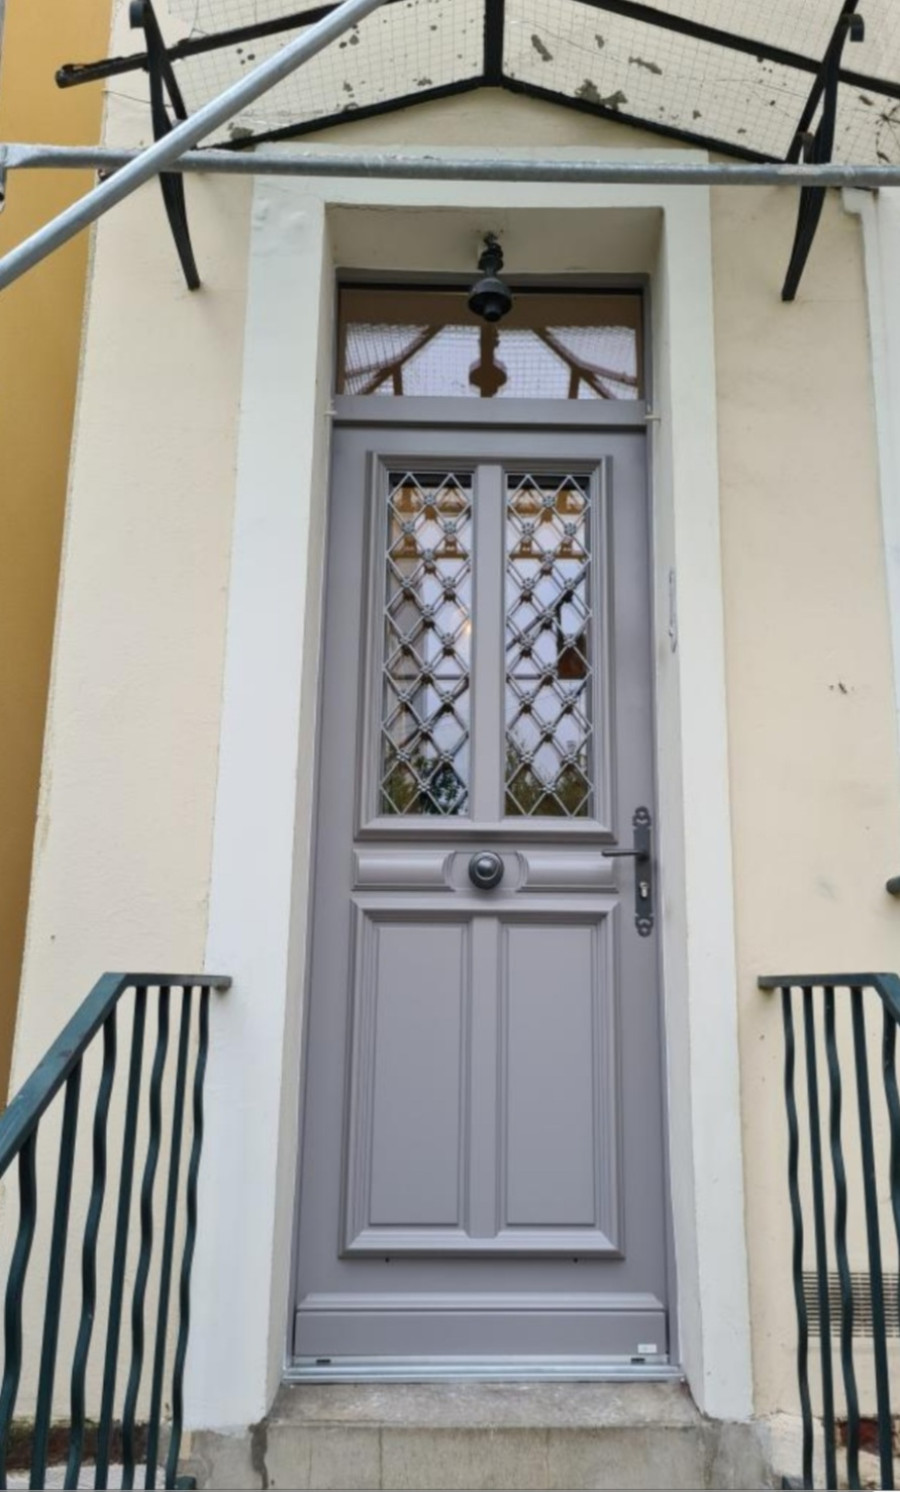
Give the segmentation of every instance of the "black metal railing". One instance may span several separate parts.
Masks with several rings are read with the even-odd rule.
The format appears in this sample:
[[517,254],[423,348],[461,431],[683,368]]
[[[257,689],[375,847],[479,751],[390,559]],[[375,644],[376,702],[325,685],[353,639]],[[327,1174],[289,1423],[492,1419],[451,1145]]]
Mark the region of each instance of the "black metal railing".
[[[758,980],[761,989],[781,992],[785,1050],[784,1087],[788,1132],[788,1183],[793,1235],[792,1270],[797,1319],[797,1372],[803,1431],[801,1484],[805,1488],[816,1486],[815,1427],[820,1426],[825,1487],[838,1488],[839,1462],[849,1488],[861,1487],[861,1455],[868,1458],[863,1485],[894,1488],[893,1425],[888,1338],[900,1334],[900,1098],[895,1059],[900,1008],[900,978],[889,974],[772,975]],[[815,1416],[810,1378],[810,1354],[818,1337],[820,1375]],[[804,1271],[805,1218],[811,1213],[815,1270]],[[797,1081],[798,1052],[801,1047],[806,1084]],[[831,1168],[823,1164],[823,1133],[827,1134]],[[827,1078],[820,1087],[819,1074],[822,1055]],[[840,1362],[840,1381],[836,1383],[835,1348]],[[845,1148],[844,1134],[853,1130],[851,1143]],[[828,1271],[832,1256],[837,1275]]]
[[[183,1378],[190,1320],[190,1282],[197,1227],[197,1186],[203,1134],[203,1093],[209,1043],[210,992],[228,990],[231,980],[204,975],[108,974],[101,978],[0,1118],[0,1178],[18,1162],[18,1221],[7,1272],[4,1311],[4,1360],[0,1399],[0,1487],[6,1488],[8,1471],[21,1462],[30,1466],[30,1487],[45,1487],[48,1456],[66,1460],[65,1487],[76,1487],[86,1455],[96,1458],[95,1488],[107,1487],[111,1459],[122,1460],[122,1487],[133,1487],[138,1460],[146,1463],[145,1487],[156,1487],[166,1391],[172,1396],[163,1484],[175,1487],[183,1420]],[[70,1258],[70,1227],[81,1092],[85,1073],[95,1078],[91,1136],[91,1180],[80,1235],[81,1308],[67,1311],[64,1290]],[[40,1216],[38,1151],[42,1122],[59,1114],[52,1101],[63,1091],[54,1198],[43,1268],[29,1272]],[[146,1346],[145,1314],[154,1238],[154,1198],[160,1188],[163,1196],[162,1244],[155,1276],[155,1316],[147,1418],[138,1418]],[[111,1261],[102,1302],[98,1303],[98,1253],[107,1187],[111,1105],[122,1126],[118,1192],[105,1220]],[[16,1417],[25,1354],[35,1332],[25,1342],[23,1324],[27,1288],[29,1316],[34,1288],[42,1321],[33,1401]],[[62,1426],[54,1422],[54,1395],[62,1320],[73,1323],[68,1418]],[[132,1270],[130,1358],[120,1416],[116,1413],[123,1303]],[[102,1373],[94,1374],[96,1416],[89,1416],[88,1366],[97,1313],[106,1315]],[[170,1377],[167,1373],[167,1341],[177,1234],[181,1249],[178,1292],[178,1326]],[[129,1256],[135,1167],[138,1151],[143,1149],[138,1236]],[[148,1082],[142,1080],[148,1006],[155,1006],[156,1040]],[[174,1073],[167,1070],[172,993],[181,994]],[[127,1025],[127,1078],[116,1083],[117,1049]],[[165,1128],[168,1132],[168,1174],[157,1178]],[[186,1134],[185,1113],[190,1085],[192,1113]],[[183,1185],[183,1152],[189,1146]]]

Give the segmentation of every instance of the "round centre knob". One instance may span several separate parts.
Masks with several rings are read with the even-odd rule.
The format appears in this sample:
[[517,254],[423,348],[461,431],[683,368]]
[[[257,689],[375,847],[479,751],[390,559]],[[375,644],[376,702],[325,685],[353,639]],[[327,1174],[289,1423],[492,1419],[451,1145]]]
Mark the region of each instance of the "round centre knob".
[[504,864],[501,856],[494,852],[488,851],[476,853],[471,857],[468,869],[470,881],[476,888],[487,890],[495,888],[502,880],[504,872]]

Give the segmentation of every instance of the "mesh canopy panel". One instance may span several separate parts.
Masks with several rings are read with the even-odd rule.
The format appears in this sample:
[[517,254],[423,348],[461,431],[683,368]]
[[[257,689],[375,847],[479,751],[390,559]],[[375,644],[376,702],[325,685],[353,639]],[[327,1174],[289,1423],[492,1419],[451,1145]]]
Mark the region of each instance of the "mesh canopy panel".
[[576,0],[509,0],[506,67],[510,75],[576,98],[605,105],[629,117],[691,130],[775,156],[786,153],[809,90],[810,78],[804,74],[655,27],[601,12]]
[[[389,101],[393,97],[479,76],[481,69],[484,23],[479,0],[403,0],[378,10],[245,111],[225,131],[226,136],[266,132]],[[191,112],[235,82],[244,72],[275,53],[299,33],[302,28],[210,52],[179,64],[176,72]],[[292,12],[293,7],[270,0],[173,0],[172,9],[187,19],[202,16],[202,26],[193,21],[194,29],[209,32],[252,24]]]
[[[601,0],[427,0],[392,0],[265,96],[217,138],[309,131],[318,124],[485,80],[485,33],[494,24],[503,28],[502,80],[507,86],[735,153],[784,159],[844,5],[841,0],[656,0],[641,7]],[[853,75],[841,84],[834,158],[850,164],[900,163],[900,0],[860,0],[856,11],[865,23],[864,39],[845,44],[841,69]],[[304,0],[168,0],[157,7],[165,35],[199,37],[296,16],[297,26],[271,37],[232,40],[219,49],[179,59],[175,68],[189,108],[196,109],[301,32]],[[714,29],[726,39],[685,34],[684,25]],[[745,49],[724,44],[731,36]]]

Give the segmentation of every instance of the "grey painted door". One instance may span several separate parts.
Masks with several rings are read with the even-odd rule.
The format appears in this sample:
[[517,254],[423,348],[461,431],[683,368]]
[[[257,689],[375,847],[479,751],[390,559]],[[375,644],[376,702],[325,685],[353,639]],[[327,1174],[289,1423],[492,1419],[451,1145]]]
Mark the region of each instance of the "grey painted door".
[[[605,856],[604,848],[631,846],[634,809],[653,806],[650,595],[644,431],[356,427],[335,431],[327,568],[317,836],[296,1271],[294,1351],[297,1359],[568,1357],[664,1359],[667,1349],[663,1118],[656,936],[635,926],[635,861]],[[471,862],[489,851],[503,875],[494,887],[473,884]]]

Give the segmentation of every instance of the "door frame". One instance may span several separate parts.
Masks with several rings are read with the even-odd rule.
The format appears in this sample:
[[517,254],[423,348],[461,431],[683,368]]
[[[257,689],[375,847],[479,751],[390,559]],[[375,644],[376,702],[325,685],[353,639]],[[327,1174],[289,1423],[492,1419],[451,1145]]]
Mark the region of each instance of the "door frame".
[[[510,1376],[534,1380],[664,1380],[682,1377],[677,1332],[675,1263],[668,1167],[666,1077],[663,1024],[661,940],[654,934],[649,950],[654,967],[653,988],[657,1003],[658,1045],[654,1063],[662,1097],[660,1127],[664,1287],[667,1347],[644,1362],[636,1358],[594,1356],[567,1359],[560,1354],[526,1358],[490,1357],[379,1358],[360,1354],[313,1361],[308,1355],[292,1354],[290,1340],[299,1305],[301,1202],[303,1167],[303,1132],[312,1044],[305,1041],[299,1098],[298,1180],[294,1216],[289,1340],[284,1377],[287,1382],[326,1382],[375,1380],[424,1381],[466,1378],[492,1381]],[[376,465],[386,459],[391,466],[437,461],[441,469],[454,461],[433,452],[426,457],[404,455],[391,445],[394,431],[412,434],[425,432],[440,453],[445,432],[472,434],[474,444],[466,443],[455,459],[474,469],[484,462],[506,465],[507,440],[519,438],[587,437],[604,432],[634,441],[642,471],[647,527],[644,575],[649,637],[653,636],[652,552],[652,515],[648,475],[649,440],[646,419],[647,399],[609,403],[584,401],[577,404],[540,400],[495,400],[488,403],[457,398],[382,399],[334,396],[333,425],[349,432],[361,429],[382,441],[389,456],[377,456]],[[479,833],[466,819],[431,820],[388,821],[373,818],[369,811],[372,784],[368,777],[371,766],[361,742],[369,742],[379,728],[373,716],[372,682],[381,676],[381,647],[372,624],[381,613],[381,604],[373,604],[372,585],[385,553],[375,540],[376,522],[368,504],[369,486],[359,509],[364,574],[360,621],[362,643],[356,685],[361,722],[352,758],[355,776],[352,838],[357,847],[371,840],[383,848],[389,841],[396,848],[413,846],[437,831],[442,856]],[[561,838],[572,847],[572,834],[599,849],[599,838],[611,829],[593,820],[580,824],[547,819],[490,822],[490,842],[510,849],[525,838],[548,847]],[[658,821],[656,798],[657,771],[652,659],[648,657],[651,719],[650,772],[652,783],[648,800]],[[510,903],[504,915],[512,921],[550,913],[550,902],[536,901],[517,909]],[[529,472],[560,469],[560,458],[539,453],[533,460],[527,450],[514,459],[527,461]],[[572,470],[591,464],[598,471],[609,455],[591,457],[584,449],[572,458]],[[314,925],[312,918],[305,981],[304,1004],[311,998]],[[456,920],[451,905],[432,892],[427,911]],[[554,1296],[540,1293],[532,1307],[521,1301],[521,1309],[549,1314]],[[320,720],[315,769],[318,785],[322,753],[330,750]],[[648,285],[631,279],[628,286],[642,293],[645,336],[648,310]],[[497,1309],[497,1301],[474,1306],[475,1297],[468,1294],[460,1298],[466,1309]],[[328,574],[332,511],[329,504],[325,537],[325,570]],[[596,508],[599,532],[607,536],[612,514]],[[584,1314],[599,1309],[599,1295],[584,1295]],[[572,910],[576,917],[587,915],[584,899],[576,892]],[[630,883],[626,878],[622,910],[630,920]],[[477,441],[486,431],[495,450],[488,456]],[[321,717],[326,681],[320,671],[318,698]],[[322,615],[323,629],[330,599],[323,588]],[[395,1252],[384,1240],[375,1246],[374,1253]],[[414,1298],[402,1295],[403,1309],[415,1309]],[[595,278],[580,288],[608,288]],[[626,1292],[622,1299],[634,1307],[637,1297]],[[566,1251],[583,1252],[576,1241],[568,1243]],[[620,833],[627,836],[627,818],[617,825]],[[346,1133],[343,1140],[344,1165],[350,1141]],[[313,862],[316,854],[317,823],[312,846]],[[396,1251],[401,1258],[408,1250],[400,1243]],[[333,465],[329,475],[329,496],[334,480]],[[350,1043],[343,1065],[350,1065]],[[522,825],[527,821],[530,831],[523,836]],[[408,282],[391,280],[399,288]],[[357,928],[358,934],[365,922],[364,915]],[[371,1309],[375,1300],[367,1298],[367,1307]],[[374,1252],[371,1243],[364,1252]]]
[[[218,1225],[200,1234],[189,1385],[194,1424],[211,1427],[251,1423],[266,1413],[282,1376],[288,1314],[303,1021],[300,999],[306,959],[324,532],[331,404],[335,269],[470,272],[474,246],[489,228],[527,245],[534,274],[649,273],[653,289],[653,363],[657,410],[650,415],[654,556],[664,1034],[669,1082],[669,1168],[678,1277],[675,1314],[683,1369],[699,1407],[712,1416],[742,1420],[752,1412],[752,1387],[742,1169],[717,453],[709,194],[703,187],[503,186],[471,182],[258,179],[254,191],[239,449],[207,952],[209,963],[235,972],[234,996],[213,1034],[215,1085],[229,1101],[210,1104],[201,1204]],[[563,159],[615,153],[555,150]]]

